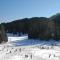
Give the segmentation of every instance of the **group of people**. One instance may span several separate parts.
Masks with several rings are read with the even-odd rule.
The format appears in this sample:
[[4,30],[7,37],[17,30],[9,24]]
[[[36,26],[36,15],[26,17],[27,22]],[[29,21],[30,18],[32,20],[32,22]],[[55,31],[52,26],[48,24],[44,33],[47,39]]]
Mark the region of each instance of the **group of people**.
[[[4,51],[7,53],[5,54],[11,54],[15,53],[21,55],[21,52],[23,52],[22,49],[23,48],[16,48],[14,49],[13,47],[9,49],[7,45],[7,47],[5,46],[1,49],[3,50],[0,50],[0,51]],[[23,56],[26,58],[31,58],[32,60],[32,54],[29,55],[26,51],[24,55],[23,53],[22,55]],[[4,49],[5,49],[6,50],[4,50]]]

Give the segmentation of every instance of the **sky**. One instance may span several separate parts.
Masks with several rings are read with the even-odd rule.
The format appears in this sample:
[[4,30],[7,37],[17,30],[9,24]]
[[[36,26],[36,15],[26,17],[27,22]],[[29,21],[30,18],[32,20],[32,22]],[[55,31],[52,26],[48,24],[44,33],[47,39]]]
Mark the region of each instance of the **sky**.
[[4,22],[8,22],[19,19],[25,18],[38,17],[49,17],[57,13],[60,13],[60,0],[0,0],[0,23]]

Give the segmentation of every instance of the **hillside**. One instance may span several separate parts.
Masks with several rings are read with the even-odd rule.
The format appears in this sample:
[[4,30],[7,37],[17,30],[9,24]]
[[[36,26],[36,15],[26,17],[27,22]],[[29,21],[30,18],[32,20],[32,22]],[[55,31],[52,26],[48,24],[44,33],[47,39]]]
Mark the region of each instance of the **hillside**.
[[[24,34],[28,34],[29,38],[33,38],[46,39],[52,39],[50,38],[56,39],[60,39],[60,14],[55,14],[57,15],[54,15],[49,18],[44,17],[40,17],[26,18],[17,20],[7,23],[3,23],[5,27],[6,32],[11,32],[9,33],[13,32],[15,35],[18,31],[20,33],[21,32]],[[19,35],[20,35],[21,34],[19,34]]]

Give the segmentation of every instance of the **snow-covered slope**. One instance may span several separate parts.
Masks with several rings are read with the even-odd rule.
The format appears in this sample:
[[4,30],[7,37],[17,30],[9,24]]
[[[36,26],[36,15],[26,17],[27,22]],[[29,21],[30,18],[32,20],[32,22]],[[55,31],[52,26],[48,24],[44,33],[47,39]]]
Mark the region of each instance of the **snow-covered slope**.
[[8,37],[8,42],[19,40],[29,39],[28,38],[28,36],[22,36],[20,37]]
[[[40,42],[38,40],[35,41],[33,39],[31,41],[29,40],[29,41],[25,41],[25,38],[24,38],[24,42],[22,42],[20,40],[23,40],[19,38],[19,39],[15,37],[15,38],[14,37],[12,37],[13,39],[10,40],[12,42],[2,43],[2,44],[0,44],[0,60],[60,60],[60,41],[41,41]],[[16,45],[17,43],[16,40],[19,42],[20,44],[26,42],[26,44],[24,45],[22,44],[21,46]],[[10,36],[9,40],[11,38]],[[30,44],[30,43],[33,43],[33,44]],[[15,40],[15,38],[17,39]],[[12,41],[14,41],[13,43]],[[27,42],[30,42],[30,43]],[[18,40],[19,40],[19,41]],[[20,42],[21,42],[21,43]],[[29,45],[28,44],[29,44]]]
[[46,44],[42,45],[41,44],[39,45],[40,44],[26,46],[15,46],[11,45],[14,43],[10,43],[8,42],[4,44],[0,44],[0,60],[60,60],[60,46],[44,45]]
[[28,34],[23,34],[25,35],[18,36],[18,34],[15,35],[8,33],[7,32],[8,42],[20,40],[28,39]]

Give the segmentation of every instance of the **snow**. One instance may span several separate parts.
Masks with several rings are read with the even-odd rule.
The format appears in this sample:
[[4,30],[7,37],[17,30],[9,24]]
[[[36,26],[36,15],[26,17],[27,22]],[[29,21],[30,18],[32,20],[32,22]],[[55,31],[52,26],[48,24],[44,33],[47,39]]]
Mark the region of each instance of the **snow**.
[[29,39],[28,38],[28,36],[23,36],[21,37],[8,37],[8,42],[19,40]]
[[20,56],[16,56],[18,55],[14,56],[7,60],[22,60],[22,57]]
[[20,40],[28,39],[28,34],[25,34],[20,36],[17,34],[15,34],[15,35],[11,33],[7,33],[8,41],[8,42]]
[[[8,43],[2,44],[0,46],[0,60],[60,60],[60,46],[59,49],[55,49],[59,46],[54,46],[52,47],[54,48],[50,48],[53,46],[47,46],[42,45],[44,46],[39,45],[35,45],[25,46],[19,46],[13,47],[15,46],[10,46],[11,43],[7,42]],[[51,47],[49,48],[47,50],[47,47]],[[43,47],[45,48],[42,48]]]
[[[25,46],[23,45],[22,46],[14,46],[14,44],[16,44],[16,42],[15,41],[17,40],[18,41],[18,40],[21,41],[21,40],[24,40],[25,43],[25,39],[27,39],[27,36],[22,36],[22,37],[8,37],[9,40],[7,43],[2,43],[2,44],[0,44],[0,60],[60,60],[60,41],[40,41],[40,42],[39,41],[36,41],[34,44],[28,45],[28,42],[26,41],[27,44]],[[12,41],[14,41],[13,43]],[[36,42],[39,42],[39,43]],[[29,42],[31,42],[29,41]],[[25,37],[26,37],[26,38]],[[34,41],[33,41],[34,42]],[[40,44],[39,44],[40,43]]]

